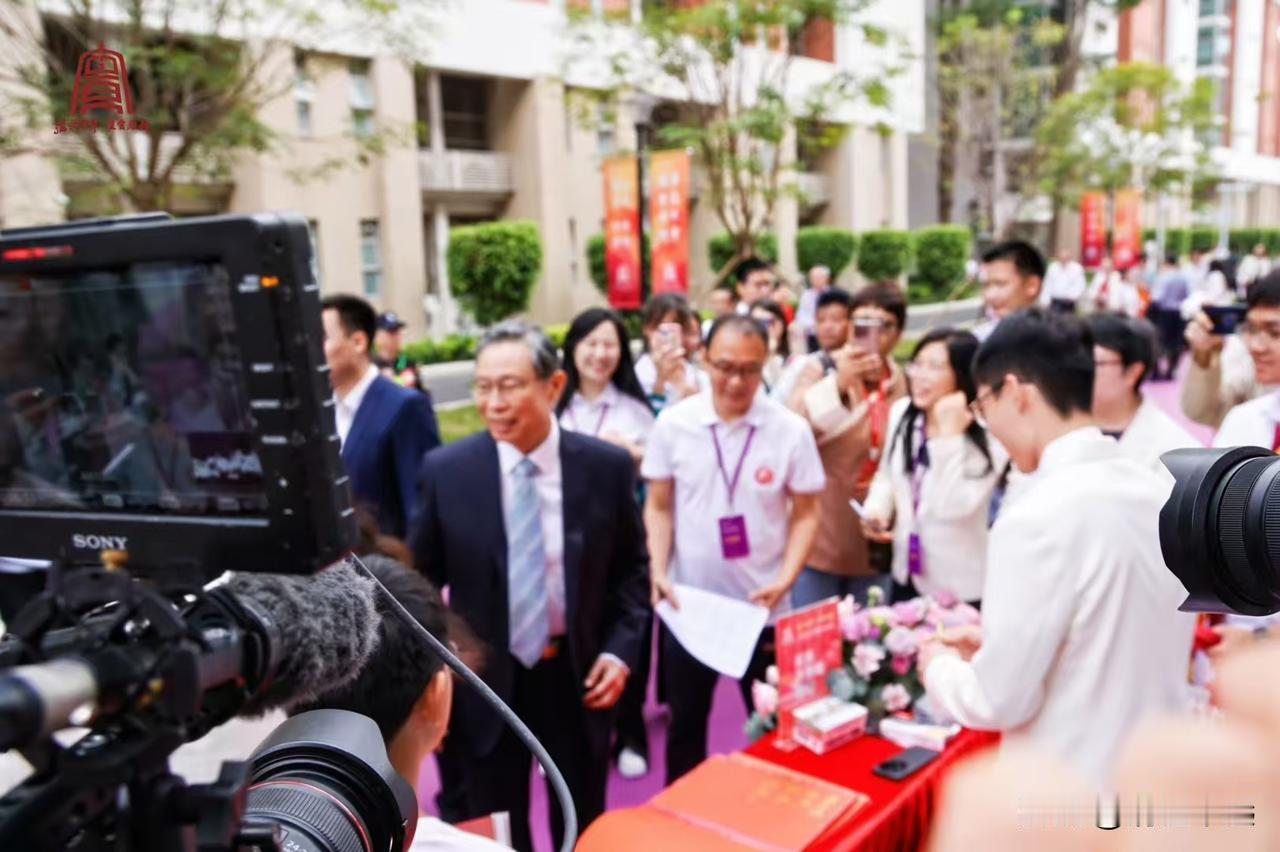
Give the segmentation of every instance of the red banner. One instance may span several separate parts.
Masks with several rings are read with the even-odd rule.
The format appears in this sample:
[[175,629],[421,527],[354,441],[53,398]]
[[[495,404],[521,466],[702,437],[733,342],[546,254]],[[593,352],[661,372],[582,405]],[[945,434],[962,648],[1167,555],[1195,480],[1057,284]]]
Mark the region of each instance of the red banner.
[[1114,225],[1112,247],[1113,260],[1116,268],[1123,271],[1135,264],[1142,249],[1141,216],[1141,194],[1137,189],[1118,190],[1115,197]]
[[1095,268],[1099,266],[1106,255],[1106,195],[1100,192],[1087,192],[1082,195],[1080,202],[1081,224],[1081,264],[1087,268]]
[[779,699],[777,740],[780,748],[785,743],[793,743],[794,712],[796,708],[829,694],[826,678],[828,673],[842,665],[841,654],[842,644],[836,598],[832,598],[779,618],[775,626],[776,651],[779,679]]
[[653,293],[674,292],[688,294],[688,260],[689,256],[688,205],[690,177],[690,158],[685,150],[670,150],[652,153],[649,160],[650,213],[652,253],[651,277]]
[[605,247],[609,305],[618,309],[639,309],[643,300],[641,274],[640,237],[638,204],[639,200],[637,166],[635,156],[618,156],[606,160],[603,165],[605,201]]

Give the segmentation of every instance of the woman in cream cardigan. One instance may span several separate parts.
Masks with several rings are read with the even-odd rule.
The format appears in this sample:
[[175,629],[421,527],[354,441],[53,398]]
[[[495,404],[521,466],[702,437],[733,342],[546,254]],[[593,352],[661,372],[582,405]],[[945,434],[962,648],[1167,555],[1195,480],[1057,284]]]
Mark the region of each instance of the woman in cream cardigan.
[[907,369],[911,394],[895,403],[890,415],[885,456],[872,483],[865,507],[864,533],[870,541],[893,541],[893,600],[901,600],[925,594],[977,603],[981,598],[985,573],[989,505],[1000,473],[1008,458],[1002,449],[971,416],[969,406],[976,394],[969,368],[980,343],[970,332],[940,327],[920,340]]

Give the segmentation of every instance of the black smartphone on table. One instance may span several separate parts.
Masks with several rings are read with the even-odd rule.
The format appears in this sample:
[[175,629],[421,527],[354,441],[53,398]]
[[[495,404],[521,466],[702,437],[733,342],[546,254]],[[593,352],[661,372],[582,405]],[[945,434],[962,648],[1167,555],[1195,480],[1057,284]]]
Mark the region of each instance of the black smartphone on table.
[[1232,305],[1228,306],[1205,306],[1203,310],[1213,323],[1212,333],[1216,335],[1229,335],[1235,333],[1239,325],[1243,322],[1247,309],[1246,305]]
[[939,753],[930,749],[921,747],[910,747],[875,766],[872,770],[873,774],[889,780],[900,781],[905,779],[938,757]]

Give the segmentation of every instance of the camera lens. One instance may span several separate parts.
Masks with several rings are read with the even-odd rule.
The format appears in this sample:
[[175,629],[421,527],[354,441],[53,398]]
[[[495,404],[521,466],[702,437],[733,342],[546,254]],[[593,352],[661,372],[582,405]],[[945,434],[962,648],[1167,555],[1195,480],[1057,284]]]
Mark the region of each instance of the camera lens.
[[390,765],[378,726],[365,716],[341,710],[317,710],[300,714],[279,725],[254,753],[245,820],[279,825],[285,835],[284,848],[307,852],[379,852],[403,848],[408,824],[418,816],[413,791]]
[[1160,541],[1166,563],[1190,594],[1182,609],[1186,611],[1221,612],[1255,616],[1268,615],[1280,610],[1280,585],[1277,581],[1280,558],[1280,456],[1255,446],[1226,449],[1184,449],[1167,452],[1161,458],[1175,479],[1174,488],[1160,515]]

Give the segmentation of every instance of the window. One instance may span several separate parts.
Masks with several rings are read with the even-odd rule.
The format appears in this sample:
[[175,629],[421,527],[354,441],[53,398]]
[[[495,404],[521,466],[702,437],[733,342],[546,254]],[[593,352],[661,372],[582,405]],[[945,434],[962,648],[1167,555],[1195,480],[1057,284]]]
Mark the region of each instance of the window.
[[601,157],[612,155],[616,149],[615,130],[615,118],[611,111],[603,104],[597,104],[597,152]]
[[490,87],[487,79],[442,75],[440,79],[445,142],[446,148],[453,150],[489,150],[487,118]]
[[301,137],[313,137],[312,114],[312,108],[315,98],[315,86],[307,74],[305,54],[297,51],[294,56],[294,93],[297,127],[297,134]]
[[373,134],[373,113],[375,104],[372,85],[369,73],[369,65],[367,61],[354,61],[349,67],[350,93],[350,103],[354,133],[364,138]]
[[319,257],[320,253],[318,227],[318,222],[314,219],[307,219],[307,225],[311,246],[311,270],[314,281],[320,282],[320,274]]
[[1201,27],[1198,32],[1197,47],[1197,66],[1203,67],[1217,64],[1216,47],[1216,29],[1212,27]]
[[378,297],[381,289],[382,279],[382,267],[379,228],[378,220],[361,220],[360,225],[361,259],[363,290],[365,295],[374,298]]

